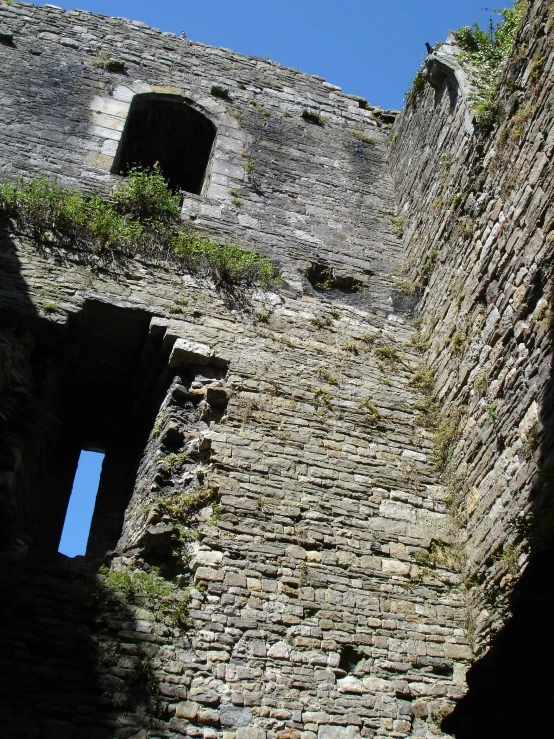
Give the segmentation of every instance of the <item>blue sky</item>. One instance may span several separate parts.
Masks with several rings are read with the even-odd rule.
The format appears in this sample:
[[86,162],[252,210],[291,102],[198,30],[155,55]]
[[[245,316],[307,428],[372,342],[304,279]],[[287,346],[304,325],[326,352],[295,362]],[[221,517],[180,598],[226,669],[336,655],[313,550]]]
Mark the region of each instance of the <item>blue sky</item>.
[[114,0],[78,0],[77,4],[55,0],[55,4],[66,9],[80,8],[103,14],[144,21],[150,25],[179,34],[184,30],[188,38],[217,46],[223,46],[244,54],[266,57],[308,73],[321,75],[347,92],[363,96],[375,105],[398,108],[402,106],[404,93],[425,55],[425,40],[433,44],[446,38],[448,31],[477,20],[483,26],[487,26],[490,12],[483,10],[483,0],[397,0],[390,2],[379,0],[232,0]]
[[79,463],[67,512],[63,531],[59,547],[60,552],[70,557],[85,553],[100,475],[101,467],[104,455],[96,452],[81,452]]

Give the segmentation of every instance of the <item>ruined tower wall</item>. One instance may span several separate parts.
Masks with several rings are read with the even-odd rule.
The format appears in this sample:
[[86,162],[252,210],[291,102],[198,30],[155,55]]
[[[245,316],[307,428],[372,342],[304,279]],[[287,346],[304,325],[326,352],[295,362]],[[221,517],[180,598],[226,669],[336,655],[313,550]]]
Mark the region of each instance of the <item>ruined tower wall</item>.
[[448,472],[452,503],[461,528],[461,539],[467,559],[465,570],[471,606],[469,622],[477,652],[483,652],[510,616],[510,592],[532,554],[544,548],[549,537],[551,492],[543,477],[551,462],[551,268],[554,185],[552,163],[554,141],[552,99],[554,57],[551,44],[554,31],[551,3],[533,2],[521,29],[501,83],[501,101],[506,114],[493,136],[483,135],[471,122],[471,101],[453,75],[447,75],[438,90],[428,86],[420,99],[402,112],[396,124],[391,162],[405,234],[409,277],[421,284],[421,335],[430,343],[426,356],[436,372],[436,388],[443,408],[442,424],[461,413],[453,438]]
[[[508,117],[491,140],[473,130],[468,102],[450,78],[401,114],[391,133],[383,124],[392,119],[324,81],[268,62],[193,43],[129,21],[16,3],[1,7],[4,126],[0,134],[0,168],[3,177],[46,175],[78,188],[108,193],[119,177],[111,173],[132,102],[141,94],[182,98],[216,125],[217,135],[200,195],[184,194],[183,219],[278,260],[287,282],[275,289],[232,293],[152,258],[101,260],[3,225],[0,256],[2,449],[3,567],[5,648],[0,657],[6,688],[1,719],[5,736],[80,739],[204,737],[208,739],[339,739],[442,736],[441,724],[467,692],[466,670],[507,618],[506,596],[544,532],[509,525],[548,496],[530,481],[549,454],[548,235],[551,229],[551,29],[546,3],[535,2],[521,32],[505,95]],[[78,449],[97,446],[107,455],[85,563],[55,556]],[[428,385],[416,380],[426,359],[436,368],[435,391],[443,405],[437,431],[428,415],[439,411]],[[302,272],[308,265],[328,263],[338,279],[332,287],[308,283]],[[417,275],[422,290],[419,328],[402,312],[416,303],[408,282]],[[226,99],[213,94],[214,85],[229,91]],[[304,109],[327,119],[303,119]],[[400,210],[394,213],[393,182]]]
[[[388,213],[393,207],[392,186],[386,163],[386,136],[374,112],[360,107],[360,98],[342,93],[335,85],[269,61],[244,56],[183,39],[133,21],[96,16],[83,11],[65,12],[18,3],[2,8],[2,19],[14,34],[14,46],[2,45],[4,132],[0,146],[0,172],[4,176],[43,174],[83,189],[96,188],[107,192],[119,178],[111,173],[126,118],[134,95],[152,93],[183,96],[216,125],[217,135],[202,194],[185,198],[183,215],[281,261],[289,277],[298,284],[297,269],[306,267],[313,254],[370,281],[377,300],[386,306],[387,294],[383,294],[382,277],[400,259],[401,243],[394,237]],[[124,66],[124,73],[109,73],[103,53]],[[302,119],[303,110],[324,116],[324,127]],[[228,91],[227,99],[211,95],[213,85]],[[359,131],[373,142],[366,145],[351,134]]]
[[[199,737],[229,739],[319,739],[440,734],[438,726],[464,692],[464,676],[472,656],[464,634],[465,600],[452,562],[429,566],[429,551],[454,544],[454,527],[442,486],[430,460],[432,441],[418,437],[411,376],[419,361],[412,328],[397,311],[390,273],[403,261],[402,241],[394,234],[392,182],[386,162],[388,131],[378,114],[323,81],[265,62],[198,45],[127,21],[16,3],[2,8],[2,21],[13,33],[13,42],[1,45],[6,122],[0,137],[2,174],[6,177],[44,175],[81,188],[108,191],[118,177],[109,173],[132,97],[140,94],[181,95],[214,122],[218,131],[203,193],[184,197],[183,218],[279,260],[287,282],[277,290],[231,295],[151,258],[103,260],[4,228],[2,245],[3,381],[5,466],[3,498],[14,545],[4,556],[5,589],[14,594],[4,621],[9,648],[2,654],[3,670],[11,675],[2,719],[12,735],[86,737]],[[89,564],[112,566],[98,577],[54,555],[75,461],[74,447],[103,447],[106,460],[89,543]],[[306,265],[329,262],[339,279],[335,289],[316,290],[301,277]],[[106,48],[127,74],[106,71],[97,51]],[[214,83],[230,91],[228,101],[210,95]],[[37,410],[32,425],[18,424],[31,404]],[[303,110],[320,113],[327,120],[306,121]],[[346,291],[343,279],[357,280],[358,291]]]

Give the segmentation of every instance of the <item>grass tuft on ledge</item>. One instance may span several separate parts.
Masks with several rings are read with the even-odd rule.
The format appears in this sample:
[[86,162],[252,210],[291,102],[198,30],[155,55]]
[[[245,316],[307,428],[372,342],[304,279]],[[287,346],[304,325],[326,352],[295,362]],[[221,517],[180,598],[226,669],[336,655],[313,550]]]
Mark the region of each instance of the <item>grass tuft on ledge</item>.
[[122,184],[114,189],[109,200],[99,194],[87,195],[61,187],[58,183],[41,176],[29,181],[20,180],[16,183],[0,182],[0,219],[9,220],[22,232],[33,238],[38,244],[71,248],[91,253],[103,259],[138,256],[176,264],[188,272],[212,279],[216,286],[268,286],[279,281],[280,273],[275,263],[236,244],[215,240],[180,220],[180,196],[172,192],[160,171],[137,168],[132,170]]

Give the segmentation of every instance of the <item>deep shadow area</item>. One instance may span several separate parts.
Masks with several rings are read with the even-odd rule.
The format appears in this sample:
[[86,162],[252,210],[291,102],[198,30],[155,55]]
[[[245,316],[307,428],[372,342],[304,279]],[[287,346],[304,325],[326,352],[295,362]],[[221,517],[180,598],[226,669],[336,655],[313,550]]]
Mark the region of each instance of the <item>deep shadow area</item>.
[[55,349],[39,340],[35,354],[55,352],[57,372],[57,396],[53,409],[57,418],[57,439],[46,466],[46,474],[42,485],[41,525],[35,534],[32,549],[33,556],[42,560],[56,556],[80,451],[85,448],[103,449],[105,455],[87,549],[89,559],[100,562],[107,551],[114,547],[120,535],[125,511],[132,493],[138,464],[161,401],[173,374],[166,367],[172,344],[163,345],[163,331],[150,331],[150,315],[144,311],[122,308],[98,301],[87,301],[80,312],[68,317],[67,325],[60,330]]
[[[510,597],[511,617],[496,637],[488,652],[470,668],[467,678],[469,691],[443,723],[441,729],[459,739],[519,739],[549,735],[552,715],[551,700],[554,693],[554,675],[551,668],[554,657],[554,366],[553,356],[548,357],[544,367],[535,368],[539,375],[545,371],[549,373],[541,404],[540,415],[541,433],[536,429],[526,452],[536,459],[537,471],[530,494],[531,515],[516,525],[521,540],[529,543],[530,560]],[[529,288],[527,311],[532,314],[540,297],[545,295],[552,305],[551,265],[545,264],[537,274],[535,282]],[[547,331],[535,340],[548,342],[551,355],[553,334],[552,318],[549,317]]]
[[554,654],[554,550],[550,550],[534,557],[528,566],[513,593],[513,617],[498,636],[488,653],[474,664],[467,676],[469,691],[449,717],[443,722],[442,729],[458,739],[520,739],[547,735],[551,719],[551,699],[554,689],[554,676],[551,669]]
[[183,98],[173,95],[144,94],[135,96],[131,104],[124,130],[112,170],[112,173],[126,175],[132,167],[152,168],[157,164],[173,191],[181,190],[200,195],[216,132],[215,127],[211,121],[185,102]]
[[142,728],[151,727],[158,718],[163,723],[166,718],[166,706],[161,700],[159,684],[151,665],[160,648],[151,635],[138,632],[135,608],[94,576],[73,571],[62,566],[27,565],[20,562],[4,562],[0,571],[0,587],[4,596],[0,609],[5,646],[0,654],[0,734],[4,739],[113,739],[115,728],[120,739],[134,736]]

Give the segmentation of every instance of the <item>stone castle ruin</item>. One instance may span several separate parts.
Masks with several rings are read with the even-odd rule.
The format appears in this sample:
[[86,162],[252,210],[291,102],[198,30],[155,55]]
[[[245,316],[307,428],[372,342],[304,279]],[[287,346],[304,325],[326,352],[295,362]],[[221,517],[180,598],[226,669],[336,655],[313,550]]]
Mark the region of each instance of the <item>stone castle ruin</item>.
[[[466,55],[455,36],[428,57],[402,112],[381,110],[314,75],[180,38],[134,21],[17,2],[0,6],[0,205],[0,495],[2,622],[0,736],[12,739],[319,739],[547,736],[550,723],[553,591],[552,260],[554,232],[554,7],[549,0],[528,2],[496,93],[493,121],[478,117]],[[210,251],[212,270],[185,267],[165,248],[101,250],[78,233],[76,213],[93,206],[107,229],[117,222],[106,204],[136,166],[162,173],[179,199],[182,244]],[[106,453],[85,557],[70,560],[57,552],[79,454],[84,449]],[[223,259],[234,248],[281,277],[232,279]],[[121,229],[143,228],[119,215]],[[45,222],[46,198],[57,222]],[[62,191],[83,194],[62,202]]]

